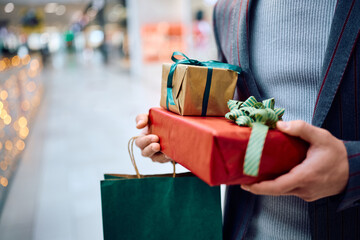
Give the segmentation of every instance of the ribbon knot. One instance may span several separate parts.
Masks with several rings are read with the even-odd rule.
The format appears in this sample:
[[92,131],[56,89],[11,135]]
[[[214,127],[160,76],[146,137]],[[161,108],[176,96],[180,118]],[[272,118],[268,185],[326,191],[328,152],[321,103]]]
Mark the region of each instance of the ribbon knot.
[[227,104],[230,111],[225,116],[227,119],[235,121],[236,124],[240,126],[247,126],[252,127],[252,129],[245,156],[244,163],[244,168],[243,170],[244,174],[252,176],[258,176],[260,161],[266,136],[269,128],[275,128],[277,121],[282,119],[285,109],[281,108],[274,108],[275,102],[274,98],[271,98],[258,103],[254,96],[251,96],[244,102],[233,100],[229,100]]

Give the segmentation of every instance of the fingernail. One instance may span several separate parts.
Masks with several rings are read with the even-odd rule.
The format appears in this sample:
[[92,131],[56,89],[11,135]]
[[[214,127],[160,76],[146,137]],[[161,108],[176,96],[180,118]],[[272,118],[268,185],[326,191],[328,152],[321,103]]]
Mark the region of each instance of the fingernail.
[[289,124],[287,122],[283,121],[278,121],[277,124],[277,126],[283,129],[285,129],[289,128]]
[[144,123],[144,121],[143,120],[139,120],[137,123],[137,125],[140,125]]

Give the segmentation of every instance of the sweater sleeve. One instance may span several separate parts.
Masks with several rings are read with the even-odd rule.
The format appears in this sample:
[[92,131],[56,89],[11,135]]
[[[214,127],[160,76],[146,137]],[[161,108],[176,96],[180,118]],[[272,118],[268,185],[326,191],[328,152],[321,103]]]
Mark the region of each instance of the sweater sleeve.
[[340,203],[338,210],[341,211],[353,207],[360,206],[360,141],[344,141],[345,146],[347,150],[349,165],[349,177],[347,186],[345,190],[342,194],[342,200]]

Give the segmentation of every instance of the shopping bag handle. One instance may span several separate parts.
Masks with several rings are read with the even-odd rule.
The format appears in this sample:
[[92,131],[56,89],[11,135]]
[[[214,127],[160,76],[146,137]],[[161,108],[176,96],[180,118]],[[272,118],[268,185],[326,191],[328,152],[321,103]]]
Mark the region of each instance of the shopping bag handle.
[[[140,178],[141,178],[141,176],[137,167],[134,155],[133,147],[135,140],[139,137],[137,136],[130,138],[129,142],[128,143],[128,150],[131,161],[136,173],[137,177]],[[172,161],[173,167],[173,178],[175,178],[176,174],[176,168],[175,161]]]

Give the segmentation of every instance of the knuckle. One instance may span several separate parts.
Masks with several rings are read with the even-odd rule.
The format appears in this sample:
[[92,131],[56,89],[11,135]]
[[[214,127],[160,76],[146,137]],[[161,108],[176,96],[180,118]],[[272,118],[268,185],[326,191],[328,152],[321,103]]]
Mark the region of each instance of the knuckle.
[[143,138],[143,143],[147,146],[151,144],[152,140],[152,139],[151,135],[145,135]]
[[141,151],[141,155],[144,157],[147,157],[147,155],[145,151],[143,151],[145,150]]
[[149,147],[153,153],[159,152],[160,150],[159,144],[157,143],[153,143],[149,144]]
[[151,157],[153,154],[152,149],[148,146],[146,147],[141,151],[143,152],[141,152],[143,157]]
[[324,129],[320,128],[319,131],[319,133],[323,136],[325,140],[327,140],[331,139],[332,136],[330,132]]
[[141,148],[141,145],[142,137],[138,137],[135,141],[135,145],[140,148]]
[[149,141],[152,142],[158,143],[159,141],[159,137],[157,135],[152,134],[148,135],[149,137]]
[[148,142],[148,136],[145,135],[143,136],[138,137],[135,141],[135,145],[139,147],[140,149],[144,149],[149,143]]
[[167,162],[163,154],[159,153],[155,154],[151,157],[151,158],[153,162],[156,162],[163,163]]
[[316,200],[315,193],[308,190],[304,189],[302,193],[298,195],[300,196],[299,197],[303,199],[303,200],[307,202],[311,202],[315,200]]
[[296,120],[295,123],[295,128],[300,129],[305,129],[303,128],[307,127],[307,123],[304,121],[300,120]]

